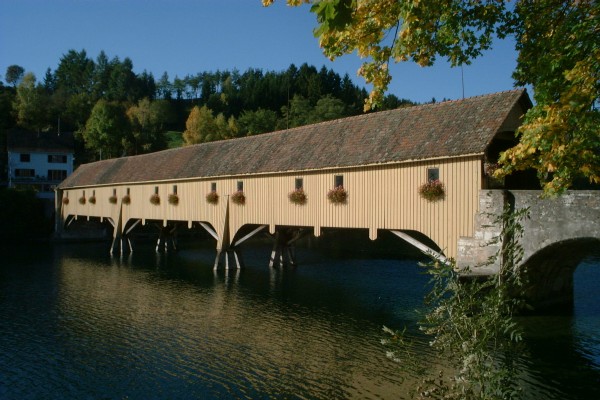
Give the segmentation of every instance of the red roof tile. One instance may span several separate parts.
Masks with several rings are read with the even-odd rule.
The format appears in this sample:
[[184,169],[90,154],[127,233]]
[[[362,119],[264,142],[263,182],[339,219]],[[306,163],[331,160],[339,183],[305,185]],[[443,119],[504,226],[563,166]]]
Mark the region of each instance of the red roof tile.
[[347,167],[483,153],[495,135],[499,133],[511,110],[522,102],[530,104],[525,90],[515,90],[464,99],[378,112],[320,123],[266,134],[230,140],[206,143],[148,154],[101,161],[82,165],[61,184],[61,188],[130,182],[240,175],[286,171],[298,171],[336,167]]

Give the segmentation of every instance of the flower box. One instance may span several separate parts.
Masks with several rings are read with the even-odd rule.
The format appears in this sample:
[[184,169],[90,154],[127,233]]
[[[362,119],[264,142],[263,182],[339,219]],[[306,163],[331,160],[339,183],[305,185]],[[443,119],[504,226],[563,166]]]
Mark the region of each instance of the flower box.
[[345,204],[347,201],[348,196],[347,192],[344,188],[343,186],[338,186],[328,191],[327,196],[328,200],[333,204]]
[[154,205],[159,205],[160,203],[160,196],[157,194],[153,194],[150,198],[150,203]]
[[96,198],[97,197],[94,196],[90,197],[88,201],[89,201],[90,204],[96,204]]
[[168,198],[168,202],[173,205],[178,205],[179,201],[179,198],[177,194],[171,193],[173,194],[169,194]]
[[130,195],[124,195],[122,199],[122,203],[128,205],[132,202],[131,201]]
[[245,195],[243,191],[238,191],[231,195],[231,199],[234,204],[241,205],[245,205],[246,199]]
[[298,188],[288,194],[288,197],[290,201],[291,202],[298,205],[302,205],[306,204],[307,200],[307,197],[303,189],[304,188]]
[[85,205],[86,203],[86,198],[84,197],[80,197],[78,201],[80,203],[78,204]]
[[445,186],[441,181],[436,179],[437,180],[430,180],[424,184],[419,187],[419,192],[420,196],[430,202],[436,202],[445,198]]
[[68,197],[64,197],[62,200],[62,202],[64,205],[68,205],[69,203],[69,199]]
[[110,196],[109,199],[108,199],[111,204],[117,204],[117,200],[118,200],[116,196],[114,195],[112,196]]
[[211,191],[206,195],[206,199],[207,203],[212,204],[217,204],[219,199],[219,196],[217,192],[215,191]]

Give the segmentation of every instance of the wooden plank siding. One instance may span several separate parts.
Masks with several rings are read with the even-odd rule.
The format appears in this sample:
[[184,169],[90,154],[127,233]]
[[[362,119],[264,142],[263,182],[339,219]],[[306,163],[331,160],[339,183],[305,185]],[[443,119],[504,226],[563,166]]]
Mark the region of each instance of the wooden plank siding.
[[[71,189],[65,189],[63,195],[69,198],[69,203],[62,206],[63,215],[99,217],[117,219],[121,207],[123,228],[131,220],[183,221],[189,224],[200,221],[210,223],[221,238],[224,233],[226,208],[229,204],[229,229],[232,240],[242,226],[247,224],[268,225],[272,232],[276,226],[311,227],[318,236],[321,228],[363,228],[369,230],[371,239],[375,239],[379,229],[418,231],[428,236],[450,257],[455,257],[459,236],[473,236],[473,217],[478,210],[478,197],[481,186],[482,156],[476,155],[450,159],[423,161],[391,165],[271,174],[201,179],[186,181],[135,183]],[[427,168],[439,168],[440,180],[446,185],[446,199],[431,204],[419,196],[418,187],[427,180]],[[334,185],[334,175],[343,175],[348,197],[347,204],[331,204],[325,195]],[[294,191],[295,178],[303,178],[303,186],[308,198],[306,205],[295,205],[288,200],[288,193]],[[237,189],[237,181],[243,181],[246,205],[233,204],[229,198]],[[217,205],[207,203],[205,197],[215,181],[220,198]],[[84,191],[87,198],[95,191],[96,204],[78,202]],[[168,203],[168,195],[173,192],[173,185],[177,185],[178,205]],[[156,186],[161,200],[159,205],[152,204],[149,199],[155,192]],[[119,203],[111,204],[108,200],[115,189]],[[131,200],[129,206],[121,202],[128,189]]]
[[[115,239],[132,220],[184,221],[190,226],[194,222],[205,222],[211,225],[219,237],[217,248],[225,251],[243,225],[268,225],[271,233],[279,226],[311,227],[317,237],[323,228],[353,228],[368,229],[370,238],[375,239],[380,229],[417,231],[431,238],[448,257],[456,257],[459,237],[473,236],[474,219],[479,207],[479,191],[484,188],[483,161],[495,162],[499,149],[506,148],[531,103],[525,90],[515,90],[470,98],[372,113],[248,137],[200,144],[148,154],[99,161],[82,165],[57,188],[57,230],[71,216],[110,218],[116,222]],[[427,168],[438,168],[440,179],[446,187],[446,199],[432,203],[421,198],[417,188],[428,180]],[[326,193],[335,186],[335,175],[342,175],[348,198],[346,204],[330,204]],[[289,202],[288,194],[295,189],[295,178],[301,178],[308,201],[303,206]],[[246,204],[242,206],[231,203],[230,196],[237,191],[238,180],[243,182]],[[204,198],[215,182],[220,199],[217,205],[208,204]],[[87,199],[95,190],[96,204],[78,202],[84,191]],[[173,191],[173,185],[177,185],[178,205],[169,204],[168,197]],[[156,187],[161,200],[159,206],[149,203]],[[119,200],[117,204],[109,204],[108,199],[114,190]],[[121,204],[128,189],[132,204]],[[69,204],[62,204],[61,199],[68,196]]]

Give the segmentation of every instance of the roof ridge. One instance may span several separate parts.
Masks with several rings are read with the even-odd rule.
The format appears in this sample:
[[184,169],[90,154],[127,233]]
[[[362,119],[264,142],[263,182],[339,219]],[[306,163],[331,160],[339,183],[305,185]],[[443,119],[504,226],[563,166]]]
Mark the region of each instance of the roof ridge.
[[481,154],[517,104],[521,104],[520,110],[525,111],[521,99],[528,98],[524,89],[513,90],[436,103],[375,112],[257,135],[203,143],[123,158],[103,160],[88,164],[71,175],[61,186],[66,187],[93,183],[98,184],[118,182],[163,180],[168,179],[185,179],[193,177],[226,176],[346,167],[473,154]]

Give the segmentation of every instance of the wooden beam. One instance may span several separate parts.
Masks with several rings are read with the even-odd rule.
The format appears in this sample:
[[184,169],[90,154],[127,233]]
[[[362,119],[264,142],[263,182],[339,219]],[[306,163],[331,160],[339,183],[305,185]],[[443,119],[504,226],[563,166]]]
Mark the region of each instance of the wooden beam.
[[404,232],[400,231],[391,230],[392,233],[399,237],[420,250],[425,254],[433,257],[444,264],[449,265],[450,263],[448,259],[440,253],[432,249],[411,236]]
[[237,246],[239,245],[248,239],[252,237],[256,234],[268,226],[266,225],[261,225],[248,234],[236,241],[233,245],[233,246]]
[[213,230],[211,226],[203,222],[199,222],[200,225],[212,236],[218,241],[219,239],[218,234]]

